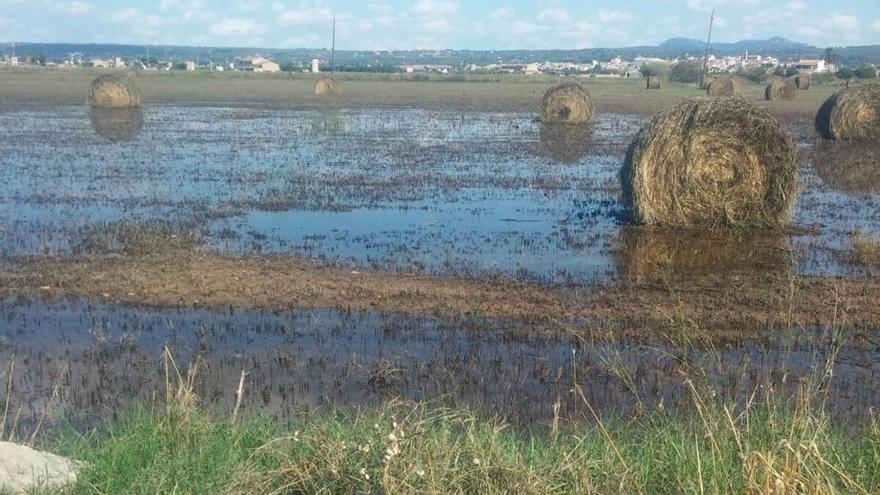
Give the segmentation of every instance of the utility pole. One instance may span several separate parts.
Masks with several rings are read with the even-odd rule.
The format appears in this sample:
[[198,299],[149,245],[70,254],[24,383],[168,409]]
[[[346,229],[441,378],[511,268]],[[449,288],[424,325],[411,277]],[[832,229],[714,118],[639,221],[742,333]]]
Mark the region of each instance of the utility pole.
[[336,24],[335,14],[332,18],[332,31],[331,54],[331,58],[330,62],[331,68],[331,72],[335,72],[335,46]]
[[703,69],[701,77],[700,85],[701,89],[704,86],[705,78],[708,68],[708,59],[711,40],[711,36],[714,19],[714,14],[715,10],[713,8],[710,18],[709,28],[706,47],[704,58],[704,62]]

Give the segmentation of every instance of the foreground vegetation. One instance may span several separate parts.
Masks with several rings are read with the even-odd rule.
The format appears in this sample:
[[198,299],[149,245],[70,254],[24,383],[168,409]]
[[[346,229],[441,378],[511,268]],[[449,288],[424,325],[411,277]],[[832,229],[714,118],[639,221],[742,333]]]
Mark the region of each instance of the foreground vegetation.
[[[502,420],[481,418],[469,412],[446,409],[433,404],[392,401],[379,406],[354,410],[322,410],[303,413],[285,429],[270,419],[240,419],[237,409],[225,418],[216,418],[199,406],[193,391],[196,373],[170,373],[163,406],[141,407],[86,434],[67,429],[48,441],[50,449],[82,462],[78,483],[66,490],[71,493],[185,493],[189,494],[244,493],[593,493],[648,494],[713,493],[795,494],[876,493],[880,490],[880,422],[871,420],[859,427],[837,425],[823,413],[823,401],[832,372],[830,364],[816,367],[813,376],[804,380],[797,396],[784,400],[772,390],[757,391],[746,404],[734,405],[717,400],[698,369],[682,368],[682,378],[690,391],[691,403],[679,412],[641,412],[628,419],[601,421],[597,415],[574,426],[554,421],[540,432],[528,432],[508,426]],[[595,410],[576,383],[570,392],[591,411]],[[166,363],[174,362],[166,351]]]
[[129,417],[89,435],[66,434],[58,450],[87,463],[72,493],[537,493],[777,493],[876,493],[880,486],[880,427],[872,423],[857,436],[837,430],[825,420],[800,411],[761,405],[739,414],[720,408],[698,408],[696,417],[655,414],[632,421],[533,435],[512,429],[501,422],[477,419],[472,414],[394,402],[387,406],[350,413],[331,412],[309,415],[284,433],[268,421],[215,420],[203,412],[174,410],[160,415],[140,408]]

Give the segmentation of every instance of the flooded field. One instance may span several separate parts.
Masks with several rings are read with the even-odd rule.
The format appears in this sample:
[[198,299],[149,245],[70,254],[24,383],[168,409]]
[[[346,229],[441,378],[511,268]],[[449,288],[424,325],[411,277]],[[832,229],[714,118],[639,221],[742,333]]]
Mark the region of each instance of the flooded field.
[[[785,123],[798,145],[800,184],[792,229],[777,233],[666,231],[628,226],[620,205],[618,175],[628,146],[646,115],[601,113],[590,127],[545,127],[528,112],[467,112],[418,109],[293,110],[262,107],[151,105],[142,110],[92,112],[80,105],[4,104],[0,106],[0,266],[15,268],[39,255],[87,259],[83,266],[56,266],[53,286],[40,273],[7,278],[50,295],[64,295],[64,285],[90,279],[89,299],[8,299],[0,303],[0,363],[16,363],[4,376],[12,386],[11,400],[23,426],[36,423],[44,411],[85,425],[136,402],[152,400],[164,381],[163,349],[167,346],[183,366],[199,361],[197,394],[211,406],[229,411],[242,370],[248,373],[245,411],[289,418],[301,406],[374,404],[391,397],[427,400],[504,416],[521,425],[544,425],[555,418],[584,419],[590,402],[604,416],[625,416],[684,404],[691,383],[704,383],[736,404],[772,390],[790,398],[806,381],[830,382],[827,410],[850,420],[867,418],[880,397],[859,392],[878,386],[878,341],[867,325],[831,330],[837,309],[816,318],[808,296],[797,311],[786,282],[791,275],[873,276],[872,268],[847,256],[855,232],[880,233],[880,186],[871,175],[839,177],[826,149],[818,149],[809,119],[794,119]],[[660,306],[685,299],[704,315],[717,315],[728,335],[736,333],[742,305],[757,310],[744,320],[772,322],[734,343],[704,342],[696,332],[679,341],[664,333],[637,338],[641,328],[626,328],[626,337],[584,341],[575,336],[601,333],[592,328],[562,331],[571,320],[598,327],[604,318],[638,322],[632,308],[651,308],[651,321],[677,321]],[[266,289],[282,279],[277,259],[248,266],[251,286],[236,278],[246,270],[234,255],[289,255],[335,268],[332,283],[321,285],[327,273],[299,267],[283,275],[303,283],[287,292]],[[141,273],[162,270],[139,260],[167,247],[191,254],[168,272],[213,265],[214,277],[145,280]],[[658,286],[705,275],[733,281],[693,295],[626,293],[626,284]],[[113,294],[104,291],[89,256],[120,255]],[[465,284],[442,281],[429,288],[413,279],[381,280],[386,272],[461,277]],[[775,286],[752,290],[735,282],[740,275],[778,275]],[[545,326],[537,333],[522,321],[488,318],[481,303],[498,314],[516,314]],[[222,309],[202,309],[179,284],[189,283]],[[246,309],[254,293],[272,297],[258,307],[328,307],[336,309]],[[488,289],[478,283],[495,279],[528,285]],[[849,287],[862,304],[873,299],[863,288]],[[207,250],[232,257],[192,261]],[[588,300],[578,289],[598,286],[599,295]],[[374,270],[373,278],[355,281],[360,269]],[[585,391],[587,402],[571,394],[574,383]],[[235,294],[217,299],[217,283]],[[357,311],[343,309],[364,292]],[[550,324],[557,313],[570,316],[556,326]],[[711,297],[732,301],[722,311]],[[153,307],[108,301],[155,302]],[[825,375],[825,362],[835,362],[834,374]],[[789,325],[778,326],[787,304]],[[633,307],[609,309],[613,299]],[[548,292],[562,285],[572,292]]]
[[[647,117],[602,113],[592,127],[561,130],[542,126],[531,113],[474,113],[412,109],[304,111],[257,108],[157,105],[135,112],[92,114],[84,106],[0,106],[0,254],[6,257],[42,253],[75,254],[113,250],[112,242],[96,246],[94,234],[118,223],[157,221],[170,228],[194,231],[206,247],[232,253],[287,253],[359,267],[473,276],[496,275],[554,283],[592,284],[620,279],[622,246],[656,244],[657,234],[625,228],[619,204],[618,173],[629,141]],[[815,165],[813,132],[809,120],[795,120],[786,124],[799,144],[801,187],[795,210],[796,229],[772,243],[765,265],[780,259],[796,274],[861,274],[865,268],[848,264],[842,254],[854,231],[880,232],[880,195],[868,185],[853,186],[818,172],[829,168]],[[744,241],[735,236],[711,242],[734,250]]]
[[[149,402],[164,387],[163,347],[168,346],[182,370],[199,361],[196,391],[207,404],[224,412],[231,409],[241,371],[248,373],[245,411],[287,418],[304,405],[369,405],[393,397],[434,400],[439,404],[470,408],[487,415],[502,414],[519,425],[544,426],[554,418],[554,404],[558,404],[560,418],[578,420],[589,416],[582,399],[571,392],[575,382],[583,389],[587,399],[603,416],[630,416],[661,408],[674,409],[690,402],[689,385],[710,386],[731,403],[761,399],[765,393],[792,395],[806,380],[829,381],[828,411],[854,420],[867,417],[880,403],[878,395],[861,393],[880,385],[880,365],[876,337],[863,333],[842,335],[829,330],[775,331],[772,337],[730,345],[679,347],[675,342],[651,339],[582,341],[564,331],[535,334],[512,322],[485,320],[449,320],[375,312],[167,309],[77,301],[38,302],[9,299],[0,303],[0,361],[14,362],[11,399],[22,428],[35,423],[46,409],[77,423],[109,417],[137,401]],[[828,359],[838,363],[832,377],[824,375]]]

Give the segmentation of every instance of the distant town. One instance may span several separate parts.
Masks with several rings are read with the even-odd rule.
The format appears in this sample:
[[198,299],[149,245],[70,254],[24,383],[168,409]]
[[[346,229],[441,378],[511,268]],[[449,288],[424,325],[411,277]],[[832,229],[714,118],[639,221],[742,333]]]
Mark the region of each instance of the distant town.
[[[254,54],[224,57],[218,62],[212,55],[190,59],[171,56],[152,56],[147,47],[142,55],[131,55],[133,47],[120,45],[116,56],[97,56],[79,52],[48,55],[35,53],[32,45],[26,53],[17,53],[15,44],[8,44],[3,50],[0,67],[30,66],[35,67],[112,69],[150,71],[236,71],[262,73],[298,72],[317,73],[326,70],[414,74],[520,74],[528,76],[563,75],[603,78],[637,78],[656,75],[682,80],[690,79],[698,67],[700,74],[705,69],[709,74],[734,73],[752,79],[799,74],[826,74],[846,78],[878,78],[878,65],[851,58],[843,64],[835,48],[813,49],[812,57],[769,55],[745,50],[741,53],[715,54],[684,54],[673,57],[630,55],[610,55],[601,60],[552,61],[522,60],[530,52],[524,52],[511,61],[502,60],[500,52],[495,61],[478,63],[468,62],[466,58],[476,58],[472,52],[438,51],[434,53],[402,52],[349,52],[333,61],[333,53],[323,50],[313,58],[295,60],[288,57],[282,61],[270,55]],[[460,59],[453,63],[393,63],[404,56],[409,58]],[[790,43],[796,51],[805,46],[779,39],[771,39],[775,46],[781,42]],[[107,45],[103,51],[113,50],[113,45]],[[493,51],[479,54],[484,59]],[[634,47],[620,50],[631,53]]]

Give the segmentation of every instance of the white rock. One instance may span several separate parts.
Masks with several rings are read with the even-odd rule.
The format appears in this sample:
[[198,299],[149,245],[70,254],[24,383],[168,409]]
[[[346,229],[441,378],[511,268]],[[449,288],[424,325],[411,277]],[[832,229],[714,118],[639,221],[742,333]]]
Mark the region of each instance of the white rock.
[[63,486],[76,480],[77,465],[69,459],[49,453],[38,451],[28,447],[6,442],[0,442],[0,491],[4,490],[13,493],[25,493],[30,487],[37,487],[46,488]]

